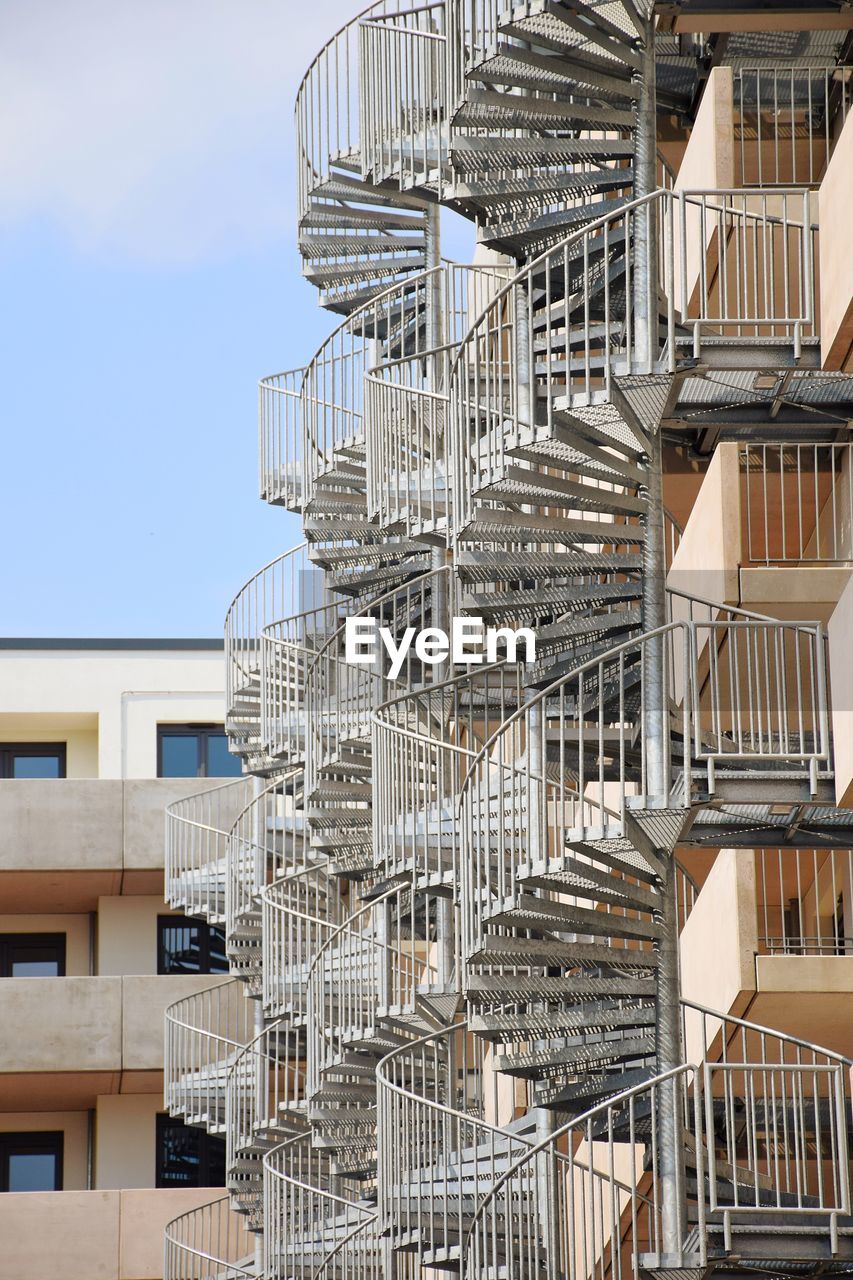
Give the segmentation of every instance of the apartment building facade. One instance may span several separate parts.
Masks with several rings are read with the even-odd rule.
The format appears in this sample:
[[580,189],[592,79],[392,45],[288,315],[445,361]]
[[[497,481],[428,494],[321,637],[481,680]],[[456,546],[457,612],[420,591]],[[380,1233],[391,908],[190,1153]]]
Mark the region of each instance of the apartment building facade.
[[164,901],[164,810],[167,803],[200,787],[216,787],[240,768],[228,750],[223,723],[223,656],[221,640],[8,640],[0,643],[0,1233],[0,1274],[7,1280],[42,1280],[51,1275],[73,1280],[144,1280],[163,1276],[162,1230],[180,1211],[214,1199],[224,1182],[224,1144],[170,1118],[163,1104],[163,1019],[165,1007],[183,994],[222,983],[227,966],[221,932],[168,908]]
[[[853,272],[844,234],[853,190],[853,12],[841,3],[449,0],[427,5],[379,0],[329,39],[306,72],[296,103],[299,245],[305,273],[337,320],[308,365],[260,382],[260,497],[301,516],[306,540],[257,572],[226,616],[227,733],[246,777],[170,807],[167,880],[172,908],[223,924],[232,982],[167,1010],[166,1092],[173,1115],[225,1138],[228,1195],[167,1227],[167,1279],[412,1280],[456,1271],[468,1280],[699,1280],[704,1277],[847,1275],[853,1268],[851,1181],[853,1026],[853,747],[851,743]],[[536,661],[524,663],[507,648],[464,666],[433,646],[455,616],[536,634]],[[347,661],[347,620],[356,618],[412,643],[399,663]],[[441,259],[441,208],[471,219],[471,264]]]

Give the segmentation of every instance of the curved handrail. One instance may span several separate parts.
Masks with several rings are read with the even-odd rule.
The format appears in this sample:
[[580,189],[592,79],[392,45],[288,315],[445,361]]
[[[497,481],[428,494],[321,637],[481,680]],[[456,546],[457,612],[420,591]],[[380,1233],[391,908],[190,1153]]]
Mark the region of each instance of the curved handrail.
[[[601,1115],[611,1115],[630,1101],[670,1081],[676,1081],[698,1070],[691,1064],[682,1064],[617,1094],[592,1108],[552,1132],[534,1144],[528,1151],[517,1158],[500,1174],[475,1209],[465,1235],[462,1251],[464,1272],[467,1276],[467,1260],[475,1234],[488,1206],[512,1178],[530,1161],[557,1148],[557,1144]],[[587,1166],[585,1171],[615,1187],[621,1187],[633,1193],[636,1189],[620,1183],[603,1172]],[[572,1168],[579,1168],[578,1163],[572,1160]],[[647,1203],[655,1203],[651,1198],[644,1197]]]
[[257,1280],[257,1273],[227,1255],[239,1252],[240,1259],[250,1257],[253,1252],[252,1237],[239,1215],[230,1210],[230,1197],[224,1196],[182,1213],[167,1223],[165,1229],[165,1280],[198,1280],[202,1274],[215,1274],[218,1280]]
[[169,804],[165,811],[165,873],[166,897],[172,907],[180,907],[186,914],[199,916],[213,923],[224,922],[227,879],[227,844],[235,809],[239,812],[254,785],[252,778],[243,776],[194,793]]

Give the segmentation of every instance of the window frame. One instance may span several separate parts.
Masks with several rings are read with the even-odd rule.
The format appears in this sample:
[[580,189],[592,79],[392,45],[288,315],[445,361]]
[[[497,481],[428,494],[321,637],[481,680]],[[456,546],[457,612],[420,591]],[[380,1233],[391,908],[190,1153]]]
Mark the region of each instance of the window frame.
[[[59,779],[65,779],[67,775],[67,742],[0,742],[0,780],[14,780],[18,781],[26,779],[15,779],[11,769],[11,763],[14,757],[19,756],[29,757],[51,755],[57,756],[59,763]],[[53,781],[58,779],[33,779],[37,781]]]
[[200,976],[226,976],[230,971],[224,946],[226,968],[220,969],[210,969],[211,933],[215,928],[225,943],[224,930],[203,920],[183,915],[158,914],[156,926],[157,930],[157,976],[188,976],[182,971],[177,971],[165,967],[166,951],[164,944],[164,931],[168,928],[190,927],[200,931],[200,966],[198,970],[190,971]]
[[12,978],[16,976],[11,971],[13,962],[9,953],[16,947],[30,945],[34,948],[39,947],[46,948],[55,947],[58,953],[57,965],[58,971],[55,977],[65,977],[67,962],[67,932],[1,932],[0,937],[0,978]]
[[[189,1189],[218,1187],[227,1185],[227,1170],[225,1160],[224,1139],[211,1134],[201,1127],[190,1125],[164,1112],[158,1112],[156,1116],[155,1139],[155,1189],[176,1189],[183,1186]],[[170,1129],[188,1132],[198,1139],[198,1181],[193,1184],[184,1183],[168,1180],[165,1176],[165,1134]],[[216,1150],[214,1143],[222,1144],[219,1149],[223,1170],[223,1179],[222,1183],[210,1181],[211,1158]]]
[[166,738],[191,736],[196,738],[196,772],[193,776],[202,778],[235,777],[240,775],[221,775],[209,773],[209,752],[208,741],[212,737],[227,737],[224,724],[205,722],[187,722],[183,723],[157,723],[157,754],[156,765],[158,778],[177,775],[164,775],[163,770],[163,743]]
[[[0,1194],[9,1194],[10,1158],[12,1154],[37,1154],[48,1151],[55,1155],[54,1191],[62,1191],[64,1178],[64,1130],[0,1131]],[[17,1194],[32,1194],[28,1192],[21,1192]]]

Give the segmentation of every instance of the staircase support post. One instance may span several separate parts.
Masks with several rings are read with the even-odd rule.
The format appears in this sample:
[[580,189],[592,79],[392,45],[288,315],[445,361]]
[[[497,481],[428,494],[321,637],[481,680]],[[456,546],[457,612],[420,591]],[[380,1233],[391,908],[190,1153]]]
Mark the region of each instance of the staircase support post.
[[[679,1102],[679,1080],[661,1086],[657,1102],[662,1249],[672,1267],[679,1265],[685,1237],[686,1207],[684,1200],[684,1147]],[[674,859],[670,859],[667,882],[661,885],[661,906],[657,914],[660,933],[658,944],[658,996],[656,1020],[657,1072],[668,1071],[682,1064],[679,1006],[679,942]],[[666,624],[665,568],[662,475],[662,449],[659,422],[645,424],[651,447],[647,461],[645,537],[643,552],[643,629],[648,632]],[[637,212],[634,222],[634,308],[636,343],[632,371],[643,375],[654,372],[658,315],[658,260],[656,211],[650,200]],[[643,658],[643,732],[646,756],[646,794],[666,806],[669,801],[669,763],[664,638],[658,637],[645,643]],[[637,107],[635,143],[635,196],[649,196],[657,189],[657,122],[655,45],[655,23],[651,4],[647,4]]]
[[430,203],[427,207],[425,226],[424,248],[425,252],[425,268],[432,273],[427,285],[425,328],[426,349],[432,352],[443,344],[444,319],[442,301],[441,254],[440,221],[440,206],[436,203]]
[[[655,211],[650,201],[636,211],[633,221],[633,254],[634,260],[633,293],[635,348],[632,371],[639,373],[651,373],[654,355],[653,335],[657,314],[657,256]],[[655,21],[653,15],[645,18],[645,35],[642,52],[642,67],[638,75],[640,94],[636,107],[635,150],[635,177],[634,190],[636,198],[649,197],[657,188],[657,129],[655,39]]]
[[[684,1193],[684,1139],[680,1103],[680,1078],[676,1077],[660,1087],[657,1109],[662,1249],[670,1261],[681,1259],[686,1232],[686,1205]],[[682,1064],[678,949],[679,941],[675,865],[673,858],[667,883],[662,886],[662,904],[658,916],[660,935],[657,947],[659,962],[656,1030],[657,1070],[662,1073]]]

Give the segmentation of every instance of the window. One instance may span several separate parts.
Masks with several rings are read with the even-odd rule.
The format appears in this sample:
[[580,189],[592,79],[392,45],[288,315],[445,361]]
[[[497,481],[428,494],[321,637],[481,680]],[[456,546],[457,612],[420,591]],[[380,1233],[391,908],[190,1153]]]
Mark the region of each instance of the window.
[[0,977],[54,977],[65,976],[66,950],[66,937],[65,933],[23,934],[0,934]]
[[0,1133],[0,1192],[51,1191],[62,1190],[63,1132]]
[[212,1136],[202,1129],[188,1126],[178,1119],[162,1114],[157,1116],[156,1145],[156,1188],[225,1186],[225,1141]]
[[51,779],[64,778],[66,774],[66,743],[24,743],[22,744],[0,744],[0,779]]
[[230,753],[225,732],[222,725],[162,725],[158,726],[158,777],[223,777],[240,776],[242,771],[239,759]]
[[223,929],[183,916],[159,915],[158,920],[158,974],[192,973],[197,974],[228,973],[228,962],[225,950],[225,937]]

